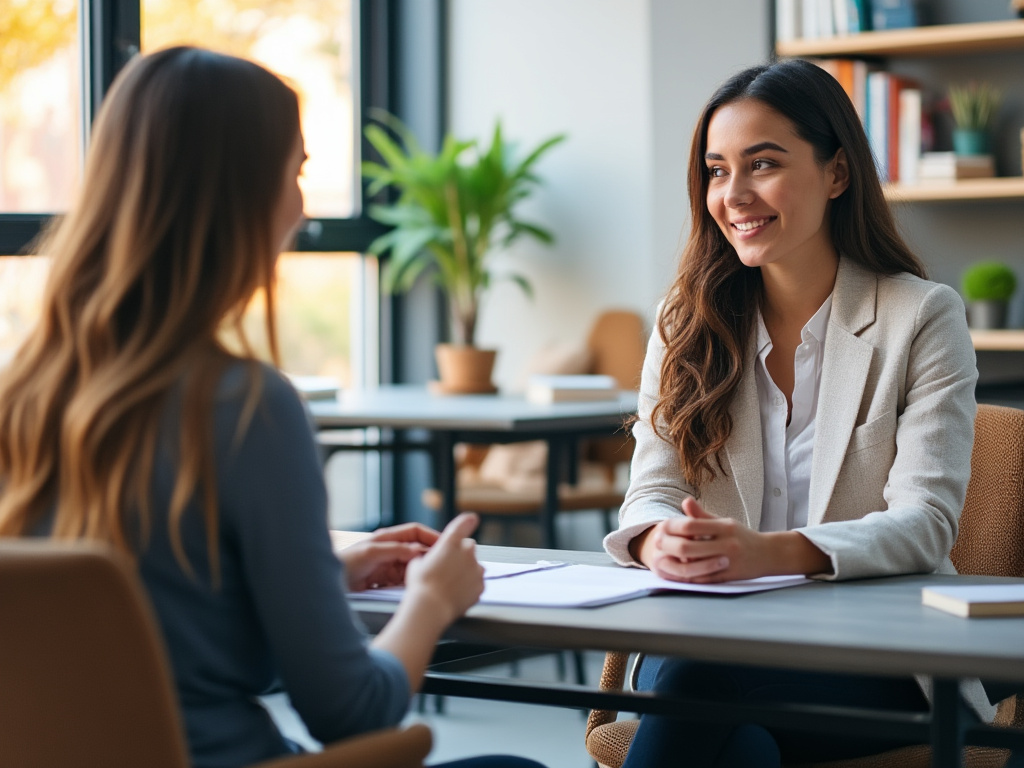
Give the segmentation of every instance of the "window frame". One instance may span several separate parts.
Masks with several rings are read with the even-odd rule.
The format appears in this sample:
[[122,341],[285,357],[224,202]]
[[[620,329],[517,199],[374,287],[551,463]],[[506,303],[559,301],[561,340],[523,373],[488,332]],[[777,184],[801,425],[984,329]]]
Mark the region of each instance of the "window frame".
[[[118,72],[141,48],[141,0],[80,0],[79,39],[81,47],[83,123],[81,130],[83,146],[87,146],[89,129],[105,95]],[[353,0],[358,19],[359,99],[357,106],[360,144],[356,165],[371,150],[363,135],[367,115],[374,106],[394,111],[393,95],[395,91],[395,48],[392,42],[393,20],[400,9],[395,0]],[[365,254],[371,242],[388,229],[365,215],[366,182],[359,180],[359,215],[348,218],[308,218],[298,233],[293,250],[299,252],[353,252]],[[51,219],[60,214],[52,211],[35,213],[0,213],[0,254],[12,256],[28,255],[35,240]]]

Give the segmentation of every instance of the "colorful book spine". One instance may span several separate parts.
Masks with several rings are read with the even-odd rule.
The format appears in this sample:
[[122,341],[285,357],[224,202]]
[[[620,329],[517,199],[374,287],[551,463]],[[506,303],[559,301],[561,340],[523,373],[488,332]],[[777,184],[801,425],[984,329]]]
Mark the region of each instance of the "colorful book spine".
[[879,177],[883,181],[888,181],[889,177],[888,165],[889,97],[891,75],[887,72],[878,71],[867,74],[867,136],[875,161]]
[[917,26],[918,22],[916,10],[913,0],[871,0],[871,9],[872,29],[877,30],[883,30],[905,28]]
[[800,38],[802,34],[801,17],[801,0],[776,0],[776,39],[781,42],[788,42]]
[[898,163],[899,171],[898,178],[901,183],[910,184],[917,183],[919,163],[922,146],[922,91],[918,88],[904,88],[899,95],[899,127],[898,136],[899,158]]

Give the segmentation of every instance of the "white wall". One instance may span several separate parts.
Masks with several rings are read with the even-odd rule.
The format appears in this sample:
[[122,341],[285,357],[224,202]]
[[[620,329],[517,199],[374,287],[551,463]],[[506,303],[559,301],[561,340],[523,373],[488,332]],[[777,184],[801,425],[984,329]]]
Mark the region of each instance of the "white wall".
[[527,148],[555,133],[566,132],[569,138],[538,165],[547,185],[523,207],[523,213],[552,229],[558,240],[552,248],[533,243],[519,244],[499,261],[529,276],[537,293],[532,303],[510,285],[499,286],[486,298],[477,341],[500,349],[496,380],[502,387],[514,387],[533,354],[548,342],[582,342],[593,319],[604,307],[620,306],[635,309],[651,320],[654,307],[672,278],[686,215],[685,170],[690,134],[700,107],[718,83],[740,67],[763,60],[768,51],[767,4],[740,0],[519,0],[451,0],[449,48],[450,126],[457,136],[486,138],[500,115],[506,134]]

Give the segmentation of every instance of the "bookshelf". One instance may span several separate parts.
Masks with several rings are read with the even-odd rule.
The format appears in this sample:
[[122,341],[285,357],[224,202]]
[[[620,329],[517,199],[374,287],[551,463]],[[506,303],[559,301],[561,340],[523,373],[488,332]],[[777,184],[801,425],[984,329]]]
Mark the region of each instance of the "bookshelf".
[[998,177],[994,178],[959,180],[954,182],[933,182],[911,185],[892,183],[884,185],[883,189],[886,199],[892,202],[943,202],[1024,199],[1024,177]]
[[[778,57],[885,59],[892,58],[926,60],[930,57],[938,61],[971,54],[1002,53],[1024,54],[1024,20],[1009,19],[1000,21],[983,21],[870,32],[827,38],[776,41],[775,50]],[[885,198],[892,203],[946,203],[966,205],[984,201],[1024,201],[1024,176],[961,180],[953,182],[930,182],[911,185],[894,183],[884,185]],[[1024,330],[975,330],[970,333],[976,350],[983,351],[1024,353]],[[925,61],[925,66],[931,69],[934,64]]]
[[975,349],[981,351],[1024,351],[1024,330],[971,330],[971,336]]
[[776,43],[776,52],[781,57],[943,56],[1024,48],[1024,20],[1003,21],[940,25],[915,28],[862,33],[824,39],[801,39]]

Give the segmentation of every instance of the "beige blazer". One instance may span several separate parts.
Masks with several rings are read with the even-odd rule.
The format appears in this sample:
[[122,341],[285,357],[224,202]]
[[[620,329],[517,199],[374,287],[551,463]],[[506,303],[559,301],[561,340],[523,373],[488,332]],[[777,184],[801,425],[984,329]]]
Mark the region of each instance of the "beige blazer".
[[[878,276],[845,257],[840,260],[825,344],[813,451],[807,527],[798,530],[831,558],[834,573],[816,577],[835,580],[921,572],[955,572],[948,556],[954,542],[969,477],[975,413],[976,360],[961,299],[952,288],[907,275]],[[656,329],[650,339],[642,376],[630,484],[620,514],[620,528],[605,538],[605,548],[619,564],[636,566],[627,545],[638,534],[665,518],[681,515],[681,502],[694,492],[682,475],[676,449],[654,433],[649,416],[658,397],[664,343]],[[762,503],[764,465],[754,363],[755,349],[751,339],[742,378],[730,407],[733,429],[721,458],[725,472],[702,489],[699,499],[707,511],[759,528]],[[985,720],[991,718],[991,710],[979,688],[967,696]]]

